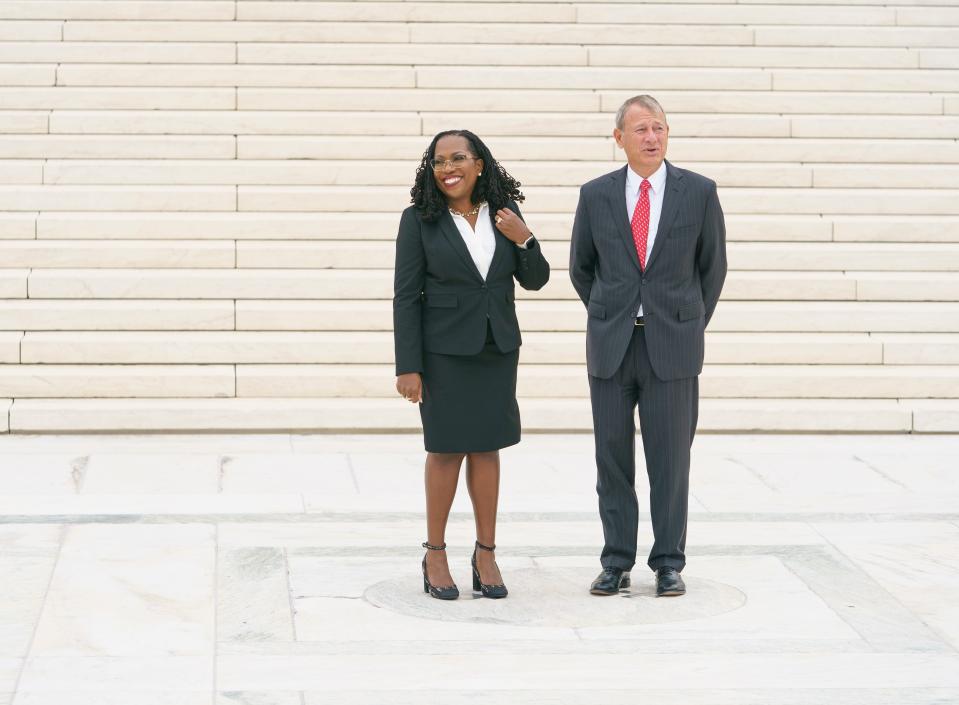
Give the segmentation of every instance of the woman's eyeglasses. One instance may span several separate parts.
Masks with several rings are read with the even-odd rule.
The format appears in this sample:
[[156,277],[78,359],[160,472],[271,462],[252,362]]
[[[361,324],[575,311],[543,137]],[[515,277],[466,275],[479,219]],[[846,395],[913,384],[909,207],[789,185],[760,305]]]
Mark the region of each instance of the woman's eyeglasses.
[[453,167],[453,168],[465,166],[468,161],[476,158],[472,156],[463,154],[456,154],[451,159],[445,160],[437,158],[430,160],[430,164],[434,170],[439,171],[445,168]]

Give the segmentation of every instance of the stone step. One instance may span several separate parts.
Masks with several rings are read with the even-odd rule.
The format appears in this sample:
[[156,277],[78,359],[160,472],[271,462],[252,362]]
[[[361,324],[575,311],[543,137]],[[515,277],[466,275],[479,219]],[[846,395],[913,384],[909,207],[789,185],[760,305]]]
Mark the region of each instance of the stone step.
[[0,397],[7,396],[15,398],[76,397],[139,397],[235,397],[235,368],[230,365],[44,365],[17,364],[12,365],[0,365]]
[[73,301],[0,300],[0,330],[141,330],[210,331],[235,329],[235,314],[233,301],[206,301],[138,300],[118,301],[77,300]]
[[[453,106],[459,111],[518,111],[541,112],[566,111],[601,112],[609,116],[634,92],[627,91],[597,91],[588,89],[516,90],[441,88],[386,88],[372,92],[356,88],[237,88],[237,110],[277,110],[396,111],[408,110],[447,111]],[[884,92],[781,92],[772,90],[760,91],[661,90],[656,92],[661,104],[669,106],[670,113],[835,114],[864,114],[943,115],[943,96]],[[27,94],[1,94],[0,104],[10,108],[84,109],[80,94],[54,94],[32,87]],[[101,89],[92,89],[108,107],[115,109],[137,109],[116,101],[133,99]],[[671,54],[682,57],[693,50],[689,47],[677,47]],[[403,45],[383,44],[376,48],[408,51]],[[729,47],[731,53],[756,51],[754,47]],[[654,60],[667,47],[659,46],[656,51],[644,53]],[[365,49],[369,58],[379,60],[380,53],[369,53],[368,45],[354,45]],[[165,107],[176,110],[175,95],[171,94]],[[797,49],[814,57],[818,53],[816,47]],[[711,57],[727,48],[710,46]],[[783,48],[768,49],[774,59]],[[220,103],[215,103],[209,109],[221,109]],[[824,52],[835,53],[838,49],[828,48]],[[418,45],[416,49],[420,53],[425,45]],[[334,52],[345,45],[336,45]]]
[[[373,92],[360,88],[282,88],[262,87],[224,88],[154,87],[147,91],[136,87],[57,87],[29,86],[16,88],[0,88],[0,107],[6,110],[167,110],[174,111],[231,110],[402,111],[448,111],[452,105],[462,111],[601,112],[609,116],[634,92],[626,90],[558,89],[537,91],[500,89],[402,88],[380,88]],[[944,95],[855,91],[844,92],[756,90],[752,91],[666,90],[657,91],[657,98],[673,113],[821,114],[832,115],[852,114],[943,115]],[[124,52],[132,62],[161,51],[171,53],[171,61],[191,56],[182,54],[184,44],[175,42],[150,43],[102,42],[50,42],[39,45],[60,52],[63,44],[94,52],[97,58],[108,56],[110,51]],[[8,48],[11,62],[34,44],[25,42],[0,43],[0,54]],[[919,52],[919,62],[942,61],[937,52],[950,50],[930,49]],[[819,51],[834,56],[837,50],[808,47],[797,50],[814,58]],[[227,44],[195,43],[188,46],[228,50],[233,55],[233,48]],[[406,45],[380,44],[376,51],[391,47],[406,51]],[[732,47],[730,52],[757,51],[754,47]],[[771,59],[783,52],[783,47],[761,49],[774,52]],[[684,56],[691,48],[676,48]],[[711,53],[723,48],[710,46]],[[897,54],[882,48],[884,54]]]
[[[72,332],[20,332],[0,333],[0,353],[6,362],[53,364],[314,363],[393,363],[393,335],[390,331],[316,332],[229,331],[223,332]],[[803,333],[707,333],[706,351],[708,364],[959,364],[959,335],[911,334],[887,339],[865,334],[821,333],[813,336]],[[523,337],[521,364],[578,364],[584,361],[585,339],[581,332],[526,332]]]
[[[892,125],[887,117],[878,115],[772,115],[694,114],[669,112],[670,139],[732,137],[774,138],[778,137],[823,138],[844,137],[862,139],[895,138],[897,134],[921,134],[926,138],[950,138],[959,129],[959,116],[945,115],[918,115],[900,116]],[[479,114],[456,112],[434,113],[425,112],[423,116],[423,134],[431,134],[468,119],[472,129],[479,135],[581,136],[604,135],[610,128],[609,113],[562,114],[558,113],[547,115],[520,112]],[[953,80],[959,80],[959,72],[954,72]],[[396,134],[403,134],[399,128]]]
[[[400,218],[397,213],[269,213],[69,212],[17,213],[0,214],[0,239],[97,239],[109,241],[129,239],[189,240],[212,239],[260,240],[394,240]],[[959,242],[959,216],[941,216],[797,215],[731,214],[726,217],[727,241],[788,242],[828,241],[861,242],[909,242],[916,243]],[[522,204],[523,213],[541,240],[569,240],[573,219],[572,213],[544,213]]]
[[[324,432],[375,431],[421,432],[420,418],[414,406],[397,399],[272,399],[15,399],[9,407],[9,429],[16,433],[84,432],[99,431],[234,431],[241,432],[274,431]],[[702,399],[697,430],[704,432],[951,432],[959,431],[959,402],[952,400],[865,400],[771,399],[754,400]],[[525,432],[591,432],[591,416],[587,399],[522,399],[521,412]],[[5,422],[8,415],[0,413],[0,418]]]
[[[917,14],[906,14],[892,22],[884,21],[867,27],[848,22],[840,34],[817,21],[817,12],[825,2],[797,3],[793,11],[806,18],[803,23],[776,23],[742,27],[704,23],[690,24],[688,14],[677,24],[658,24],[656,33],[637,33],[635,25],[623,22],[599,25],[562,22],[515,22],[498,24],[496,41],[521,46],[544,44],[618,44],[627,46],[633,43],[696,45],[831,46],[897,47],[924,46],[954,46],[958,38],[948,20],[937,22],[937,15],[927,7]],[[196,21],[187,19],[140,22],[72,18],[60,37],[35,30],[37,38],[72,41],[113,41],[306,42],[343,43],[367,42],[428,43],[438,34],[466,36],[475,27],[466,22],[452,23],[437,22],[434,14],[427,22],[270,21],[246,20],[242,22],[212,20]],[[880,20],[887,20],[892,7],[872,7]],[[945,4],[942,0],[932,0],[921,4],[930,6]],[[844,6],[862,4],[854,0],[843,3]],[[479,11],[483,5],[470,3]],[[27,7],[35,7],[35,3],[22,3]],[[752,0],[743,6],[758,3]]]
[[[696,8],[695,19],[696,23],[782,25],[807,25],[811,19],[810,8],[799,5],[746,5],[704,4]],[[579,23],[612,22],[647,24],[681,22],[689,18],[689,9],[681,5],[659,4],[612,5],[598,4],[586,4],[579,8],[576,18]],[[821,6],[816,8],[815,20],[833,25],[862,25],[877,26],[897,24],[897,15],[894,8],[870,6],[856,7],[839,7]]]
[[[139,63],[210,63],[233,64],[237,58],[235,48],[226,43],[182,42],[154,43],[120,42],[19,41],[15,42],[0,42],[0,63],[68,63],[72,62]],[[66,6],[72,3],[61,3]]]
[[[913,271],[953,273],[959,269],[959,244],[917,243],[778,243],[732,242],[727,245],[729,271],[793,271],[809,273],[847,271],[888,271],[892,276]],[[355,271],[363,269],[393,269],[395,261],[395,245],[392,240],[384,242],[282,242],[273,241],[239,241],[236,248],[237,268],[349,268]],[[558,272],[568,268],[569,246],[568,238],[542,241],[543,251],[552,268]],[[528,215],[527,220],[532,229],[539,230],[537,219]],[[33,266],[14,259],[12,266]],[[6,246],[12,249],[33,246],[17,244]],[[5,245],[0,242],[0,253]]]
[[[435,15],[429,22],[368,22],[242,21],[157,21],[143,22],[80,20],[72,21],[64,27],[62,39],[68,41],[161,41],[331,43],[433,43],[438,35],[470,37],[475,30],[474,24],[437,22]],[[497,24],[496,42],[522,46],[544,44],[630,44],[636,41],[636,28],[627,24],[587,25],[568,23],[509,22]],[[754,30],[743,27],[687,24],[687,17],[682,24],[657,26],[656,45],[753,45]],[[903,34],[902,42],[908,42],[911,35]]]
[[[284,160],[247,160],[228,161],[218,160],[165,160],[161,162],[118,160],[51,160],[46,163],[42,178],[47,184],[97,184],[258,185],[376,185],[409,186],[419,161],[379,161],[374,172],[366,162],[343,160],[308,162]],[[862,178],[854,167],[838,168],[832,165],[802,165],[785,163],[749,164],[686,163],[684,167],[712,178],[723,186],[812,186],[815,179],[834,182],[822,185],[853,186]],[[508,164],[510,173],[525,185],[548,186],[576,186],[621,167],[622,163],[617,161],[563,162],[517,162]],[[944,165],[903,168],[890,170],[881,181],[883,185],[909,188],[950,187],[955,181],[956,167]],[[40,162],[25,165],[21,160],[0,163],[0,178],[9,183],[21,183],[40,174]]]
[[[236,62],[241,64],[343,65],[465,65],[488,66],[508,65],[569,66],[584,66],[590,63],[587,46],[532,44],[520,46],[497,43],[493,37],[490,43],[483,43],[475,37],[470,37],[457,44],[458,50],[454,59],[445,43],[425,42],[405,44],[387,43],[338,44],[303,42],[298,43],[272,42],[243,43],[237,46]],[[912,64],[902,58],[879,60],[881,64],[892,67],[918,66],[918,52]],[[561,6],[545,4],[540,7],[552,12]],[[849,63],[855,66],[863,66],[850,56]],[[808,63],[790,64],[805,67]],[[523,21],[522,17],[515,17],[516,21]],[[535,13],[537,8],[528,8]],[[404,2],[407,7],[413,4]]]
[[[732,214],[764,214],[959,215],[959,189],[912,189],[906,199],[897,189],[771,188],[726,187],[719,190],[724,212]],[[370,186],[236,186],[237,211],[368,212],[375,203],[377,211],[401,212],[408,204],[408,195],[398,188]],[[19,187],[0,186],[0,206],[13,210],[33,210],[59,205],[51,210],[75,210],[80,195],[92,196],[93,186],[47,186]],[[115,186],[101,188],[98,208],[115,210],[164,209],[148,207],[151,197],[178,187],[131,187],[127,193]],[[575,212],[579,191],[576,187],[537,187],[524,188],[525,197],[541,212],[562,213]],[[181,192],[208,190],[210,194],[227,198],[226,190],[233,192],[233,187],[179,187]],[[187,199],[187,210],[218,210],[218,201],[195,201]],[[23,191],[23,199],[15,202],[12,196],[15,190]],[[198,199],[202,193],[190,194]]]
[[[390,331],[315,332],[251,331],[146,332],[130,331],[8,332],[0,332],[0,361],[7,363],[75,364],[294,363],[393,363],[393,337]],[[810,364],[959,365],[959,333],[818,333],[706,332],[706,364]],[[577,364],[583,361],[585,341],[582,332],[533,332],[525,332],[521,356],[522,364]]]
[[[805,365],[712,365],[705,368],[700,379],[700,395],[705,398],[872,398],[876,399],[923,398],[959,399],[959,366]],[[339,364],[325,365],[262,365],[236,365],[236,397],[391,397],[395,395],[393,368],[387,365]],[[588,397],[589,391],[584,364],[564,365],[525,364],[518,375],[517,395],[521,397]],[[0,386],[0,396],[18,396],[8,392]],[[85,366],[74,366],[78,373]]]
[[[718,306],[710,324],[710,330],[716,332],[842,332],[909,332],[952,333],[959,329],[959,303],[907,302],[780,301],[743,302],[727,301]],[[236,330],[302,331],[306,330],[351,331],[359,330],[384,331],[392,329],[392,312],[388,301],[269,301],[241,300],[236,302]],[[585,331],[585,311],[581,303],[574,301],[557,302],[521,300],[517,305],[522,331]],[[29,330],[28,319],[22,315],[8,320],[18,325],[0,325],[0,329]],[[62,325],[61,330],[77,329]],[[0,306],[0,323],[4,320]]]
[[2,14],[3,19],[29,20],[46,19],[65,20],[106,19],[125,20],[129,19],[152,20],[191,20],[222,21],[232,19],[232,14],[227,6],[217,2],[179,4],[175,5],[144,3],[137,3],[131,7],[131,3],[73,2],[66,0],[49,0],[42,2],[14,2],[5,7]]
[[21,342],[23,338],[23,332],[17,331],[2,331],[0,334],[0,363],[5,364],[16,364],[21,362],[20,349]]
[[[209,268],[232,269],[236,263],[236,244],[231,240],[202,240],[198,241],[182,240],[167,241],[157,240],[116,240],[110,241],[82,240],[0,240],[0,260],[5,266],[35,268],[87,267],[106,268]],[[0,270],[0,276],[7,270]]]
[[[206,185],[379,185],[408,186],[419,163],[414,161],[382,161],[373,172],[367,163],[345,160],[331,160],[320,162],[299,162],[287,160],[248,160],[166,160],[159,162],[120,160],[49,160],[41,167],[41,162],[6,161],[0,164],[0,178],[6,183],[89,184]],[[959,179],[959,165],[876,165],[865,171],[860,165],[769,163],[739,163],[691,162],[682,166],[713,179],[722,187],[777,187],[858,188],[872,187],[929,188],[952,188]],[[609,160],[576,162],[550,161],[513,161],[508,166],[510,173],[527,186],[576,186],[621,167],[622,162]]]
[[927,20],[933,26],[848,26],[838,33],[832,27],[818,26],[810,22],[808,26],[771,26],[754,28],[754,43],[758,46],[847,47],[954,47],[959,45],[959,28],[947,24],[938,27],[930,15]]
[[[450,2],[449,15],[461,21],[482,21],[494,13],[508,10],[515,21],[596,23],[604,22],[641,23],[645,24],[680,23],[689,20],[689,12],[682,12],[685,8],[667,3],[646,3],[634,5],[585,3],[579,7],[557,3],[537,5],[478,2],[466,4]],[[248,4],[239,10],[238,19],[247,20],[377,21],[411,22],[436,20],[436,12],[431,2],[382,2],[374,4],[332,3],[261,2]],[[794,5],[777,6],[749,5],[733,6],[728,13],[719,11],[729,7],[704,5],[697,8],[696,21],[701,23],[732,24],[806,24],[809,18],[808,8]],[[860,24],[896,25],[893,8],[866,6],[862,7],[821,8],[816,20],[837,24]]]
[[[193,135],[384,135],[431,135],[453,124],[468,124],[478,134],[486,136],[523,136],[604,137],[611,133],[612,123],[609,111],[491,112],[457,110],[428,111],[413,104],[392,112],[361,111],[254,110],[164,111],[54,111],[49,118],[49,133],[55,134],[97,135],[164,134]],[[890,139],[902,134],[922,134],[924,138],[950,139],[959,124],[959,115],[900,115],[894,125],[883,115],[839,115],[751,114],[744,108],[742,114],[704,112],[694,113],[671,110],[669,114],[670,135],[673,140],[700,138],[819,138],[847,137],[861,139]],[[46,128],[46,116],[38,113],[36,119]],[[48,131],[27,129],[31,123],[17,131]]]
[[[936,163],[953,164],[959,161],[959,143],[950,139],[934,139],[918,136],[895,139],[844,139],[778,138],[688,137],[670,140],[669,158],[680,166],[685,162],[820,162],[898,164]],[[428,146],[428,137],[369,135],[361,141],[349,136],[237,135],[236,140],[238,159],[350,159],[359,160],[414,159]],[[508,166],[512,160],[618,160],[622,157],[610,135],[612,129],[604,129],[601,135],[590,137],[515,137],[507,135],[484,135],[484,139],[497,159]],[[110,147],[114,148],[114,157],[138,158],[126,153],[137,147],[131,137],[81,136],[69,141],[58,140],[63,136],[27,137],[20,141],[0,141],[0,158],[75,158],[100,149],[104,158],[110,158]],[[207,138],[182,138],[198,140],[229,139],[221,135]],[[148,140],[139,149],[150,154],[151,144]],[[213,150],[215,142],[200,144]],[[168,158],[189,156],[172,153]],[[216,153],[211,158],[225,158]]]
[[[473,67],[439,67],[423,66],[415,69],[409,78],[419,87],[440,87],[454,85],[473,85],[479,88],[582,88],[631,90],[639,84],[654,93],[658,88],[679,89],[783,90],[822,91],[827,90],[927,92],[933,91],[952,92],[959,77],[959,71],[944,69],[886,69],[879,71],[864,69],[803,69],[783,68],[761,69],[626,67],[499,67],[484,69]],[[196,81],[204,80],[208,85],[222,85],[227,80],[235,81],[234,85],[254,85],[270,74],[268,67],[239,67],[235,74],[228,67],[208,66],[195,77],[181,78],[173,83],[173,68],[146,75],[138,68],[98,65],[99,73],[76,66],[65,78],[63,68],[57,75],[68,85],[79,82],[85,85],[116,85],[120,76],[138,76],[150,85],[197,85]],[[272,76],[275,85],[330,85],[321,79],[292,72],[284,77]],[[355,85],[371,85],[378,77],[357,76]],[[433,25],[430,32],[443,32],[443,25]],[[407,76],[395,76],[396,80],[404,80]],[[251,74],[239,74],[240,69]],[[385,73],[395,70],[387,67]]]
[[[171,276],[177,269],[258,269],[265,278],[271,269],[326,270],[333,277],[344,271],[346,277],[369,270],[393,270],[395,254],[395,241],[331,240],[312,241],[248,240],[235,243],[231,240],[108,240],[0,239],[0,260],[8,269],[0,269],[0,277],[15,272],[13,268],[56,269],[98,268],[107,269],[165,269],[158,277]],[[959,244],[946,243],[772,242],[731,242],[726,246],[730,271],[790,271],[805,272],[880,271],[895,274],[913,272],[954,272],[959,269]],[[567,268],[569,245],[567,238],[543,238],[541,244],[551,267],[558,272]],[[540,232],[540,217],[527,216],[528,225]],[[223,272],[210,271],[210,276],[222,276]],[[542,221],[549,223],[554,219],[544,216]],[[111,278],[122,277],[122,273],[112,273]]]
[[[699,67],[825,68],[919,68],[922,52],[912,48],[883,48],[861,47],[852,48],[814,47],[742,47],[738,46],[716,47],[656,47],[655,51],[637,52],[632,46],[601,46],[588,47],[588,65],[618,67],[631,66]],[[725,11],[730,5],[717,4],[709,10]],[[808,14],[809,8],[795,8]],[[735,9],[744,9],[745,5],[737,5]]]
[[[0,364],[0,397],[25,398],[70,397],[316,397],[394,397],[393,365],[349,364],[302,364],[272,364],[206,365],[98,364],[71,365],[53,364]],[[935,365],[707,365],[701,377],[700,393],[703,398],[780,398],[893,399],[910,398],[959,399],[959,366]],[[589,393],[584,363],[574,364],[524,364],[519,374],[518,393],[519,397],[587,397]]]
[[27,297],[27,281],[29,274],[29,269],[0,269],[0,300],[5,299],[22,299]]
[[237,209],[237,199],[236,188],[231,186],[117,186],[59,185],[0,185],[0,209],[8,211],[55,211],[59,210],[114,211],[233,211]]
[[[39,184],[43,182],[43,163],[38,160],[1,160],[0,165],[0,184]],[[0,114],[0,130],[4,130],[7,126],[6,115]]]
[[[134,135],[120,136],[93,135],[89,136],[44,134],[40,135],[0,135],[0,157],[17,159],[24,158],[83,158],[87,159],[104,158],[149,159],[182,158],[234,159],[236,153],[237,137],[221,135],[201,136]],[[76,207],[55,208],[42,210],[85,210],[82,200]],[[102,205],[100,207],[86,210],[124,210],[116,205],[111,207]],[[143,210],[162,210],[162,206]]]
[[[408,205],[409,197],[401,188],[378,186],[151,186],[28,184],[24,185],[0,185],[0,209],[8,211],[222,211],[367,213],[389,211],[399,213]],[[722,187],[719,194],[724,211],[730,214],[785,215],[813,214],[832,215],[959,215],[959,189],[910,188],[909,198],[902,198],[901,189],[871,188],[772,188]],[[540,213],[574,213],[579,196],[577,188],[564,186],[534,186],[523,189],[527,199]]]
[[[75,86],[111,86],[134,85],[146,87],[220,87],[255,86],[362,87],[370,89],[381,87],[414,87],[417,83],[419,70],[409,67],[374,67],[343,65],[319,70],[310,66],[301,66],[192,64],[187,72],[179,64],[116,64],[70,63],[56,67],[56,85]],[[38,77],[31,82],[36,85],[50,85],[54,82]],[[149,29],[157,29],[157,23],[143,23]],[[176,40],[185,41],[189,39],[181,34]],[[230,23],[238,27],[245,23]],[[180,29],[186,29],[179,23]]]
[[[232,110],[236,101],[235,88],[156,88],[146,91],[138,87],[125,87],[105,87],[97,89],[86,88],[44,87],[0,88],[0,106],[8,110],[41,109],[49,110],[60,109],[81,110],[85,109],[120,110],[154,109],[161,110],[204,110],[209,109]],[[75,45],[102,47],[108,52],[116,45],[119,51],[124,51],[134,60],[157,51],[175,51],[184,44],[177,42],[150,44],[115,42],[93,43],[82,42]],[[26,44],[23,40],[7,45],[16,51]],[[49,45],[60,45],[66,42],[52,41]],[[188,61],[190,55],[185,54],[182,59]],[[229,45],[216,45],[221,49],[225,46],[229,50]],[[26,23],[18,22],[19,29]],[[195,43],[191,46],[202,46]]]
[[[426,111],[413,103],[391,112],[359,111],[254,110],[160,111],[113,110],[107,111],[57,110],[48,117],[50,135],[121,135],[144,134],[267,136],[271,135],[320,136],[370,135],[374,136],[431,135],[453,124],[467,124],[478,134],[491,137],[506,136],[606,137],[612,130],[609,112],[524,112],[520,111],[498,112]],[[669,109],[670,136],[675,140],[705,138],[782,138],[791,136],[809,139],[844,137],[860,139],[891,139],[903,134],[922,135],[923,139],[950,139],[959,124],[958,115],[899,115],[894,122],[881,115],[786,115],[695,113]],[[46,115],[29,113],[9,116],[20,121],[17,126],[8,127],[4,132],[47,132]],[[410,151],[406,158],[415,158],[419,153]]]
[[[29,300],[0,300],[0,331],[388,331],[392,329],[392,310],[387,301],[247,300],[236,301],[104,300]],[[935,302],[802,302],[780,301],[745,302],[725,301],[717,308],[710,325],[710,332],[883,333],[953,333],[959,329],[959,304]],[[579,302],[519,301],[518,308],[523,331],[584,331],[586,313]]]
[[913,365],[922,364],[959,364],[959,335],[946,333],[923,335],[917,338],[905,334],[887,334],[872,336],[883,345],[883,362],[890,365],[903,364]]
[[[36,299],[328,299],[342,301],[392,299],[392,271],[386,270],[250,269],[36,269],[28,275],[29,298]],[[727,277],[723,291],[723,301],[959,301],[959,272],[867,272],[731,271]],[[551,283],[539,291],[528,292],[517,287],[516,298],[545,301],[577,299],[565,270],[555,269]],[[354,245],[331,253],[343,265],[356,263],[348,257],[360,248]]]
[[[239,64],[192,64],[188,72],[179,64],[150,64],[67,63],[55,67],[43,64],[17,64],[6,85],[71,86],[242,87],[415,87],[435,88],[470,85],[480,88],[524,89],[556,88],[629,90],[639,84],[654,92],[658,89],[733,90],[947,92],[953,91],[959,71],[943,68],[884,69],[880,71],[852,68],[716,68],[712,67],[528,66],[368,66],[342,65],[318,67],[306,65]],[[713,39],[713,44],[749,44],[754,30],[741,27],[708,27],[700,36]],[[580,25],[570,28],[569,34],[615,35],[636,34],[630,25]],[[440,33],[448,37],[460,30],[472,30],[471,25],[428,24],[428,42]],[[525,40],[508,36],[521,33],[522,24],[497,26],[498,40],[504,45]],[[676,44],[669,40],[669,24],[656,30],[658,44]],[[546,24],[539,26],[534,32],[557,34]],[[418,26],[410,29],[415,42],[422,40]],[[70,27],[74,34],[64,39],[75,40],[81,21]],[[691,38],[695,31],[689,26],[682,28],[685,38]],[[174,41],[192,41],[181,30]],[[133,36],[119,36],[121,40],[134,41]],[[680,42],[684,45],[695,43],[695,39]],[[160,23],[148,23],[154,31]],[[93,36],[95,40],[105,40],[105,36]]]

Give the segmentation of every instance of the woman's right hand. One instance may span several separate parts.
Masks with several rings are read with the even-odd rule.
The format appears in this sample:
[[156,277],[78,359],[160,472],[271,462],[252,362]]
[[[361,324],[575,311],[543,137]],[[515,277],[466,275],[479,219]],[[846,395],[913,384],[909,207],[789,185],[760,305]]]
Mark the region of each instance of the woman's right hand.
[[396,388],[400,395],[412,403],[418,403],[422,401],[422,381],[420,373],[406,373],[397,377],[396,384]]

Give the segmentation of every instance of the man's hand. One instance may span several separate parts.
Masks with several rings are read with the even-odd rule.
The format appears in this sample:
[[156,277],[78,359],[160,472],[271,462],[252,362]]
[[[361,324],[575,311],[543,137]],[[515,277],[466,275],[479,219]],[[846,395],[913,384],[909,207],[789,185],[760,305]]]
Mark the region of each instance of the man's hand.
[[396,384],[396,388],[399,394],[412,403],[418,403],[422,401],[422,381],[420,373],[406,373],[397,377]]

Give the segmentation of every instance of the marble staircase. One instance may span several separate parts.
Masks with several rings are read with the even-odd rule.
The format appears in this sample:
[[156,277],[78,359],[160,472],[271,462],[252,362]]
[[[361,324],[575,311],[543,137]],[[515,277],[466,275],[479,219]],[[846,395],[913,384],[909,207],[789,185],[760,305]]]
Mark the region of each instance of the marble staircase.
[[959,10],[951,0],[754,0],[698,2],[485,2],[217,0],[154,2],[112,0],[93,2],[0,2],[0,430],[17,433],[88,431],[392,431],[418,428],[418,414],[393,393],[391,319],[393,237],[419,157],[436,130],[472,128],[523,184],[525,214],[554,268],[548,287],[516,296],[525,338],[518,386],[527,431],[587,431],[590,421],[583,356],[585,315],[566,276],[569,233],[579,184],[622,164],[611,134],[613,113],[624,98],[643,91],[657,96],[670,115],[669,159],[717,180],[728,223],[730,274],[708,336],[700,428],[707,431],[959,432]]

